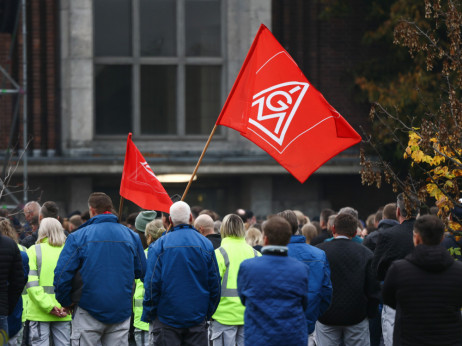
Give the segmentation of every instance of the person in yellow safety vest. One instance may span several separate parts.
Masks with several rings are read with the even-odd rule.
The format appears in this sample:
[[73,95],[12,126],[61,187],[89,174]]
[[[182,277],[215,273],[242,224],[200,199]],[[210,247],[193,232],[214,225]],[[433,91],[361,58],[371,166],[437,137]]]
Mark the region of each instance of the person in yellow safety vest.
[[53,282],[54,278],[54,271],[60,254],[63,248],[66,238],[60,222],[53,218],[44,218],[41,221],[36,244],[28,249],[29,263],[30,270],[26,287],[29,299],[26,316],[30,323],[30,341],[32,346],[48,346],[51,338],[54,346],[68,346],[70,342],[70,336],[71,316],[61,306],[55,298]]
[[213,346],[226,346],[231,345],[244,346],[244,315],[245,307],[242,305],[237,293],[237,278],[240,265],[244,260],[262,255],[246,243],[245,238],[245,230],[243,221],[238,215],[230,214],[225,216],[221,225],[220,230],[222,238],[221,247],[215,250],[217,260],[221,278],[221,300],[215,313],[212,317],[212,321],[210,327],[210,336]]
[[[141,317],[143,310],[143,300],[145,291],[143,282],[139,279],[135,279],[136,287],[133,299],[133,308],[134,316],[133,321],[136,346],[149,346],[149,323],[141,321]],[[155,219],[158,214],[154,211],[144,211],[139,213],[135,221],[135,227],[138,233],[142,232],[146,238],[146,242],[148,246],[159,238],[165,230],[161,219]],[[147,258],[148,249],[147,247],[144,252]]]

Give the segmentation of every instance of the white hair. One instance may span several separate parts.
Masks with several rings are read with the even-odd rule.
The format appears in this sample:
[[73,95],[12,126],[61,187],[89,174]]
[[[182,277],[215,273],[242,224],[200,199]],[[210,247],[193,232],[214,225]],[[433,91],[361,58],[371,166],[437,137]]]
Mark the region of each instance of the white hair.
[[39,244],[44,238],[48,238],[48,243],[52,246],[60,247],[64,245],[66,238],[65,233],[64,235],[64,230],[61,224],[57,219],[49,217],[42,219],[38,232],[38,238],[36,244]]
[[188,204],[182,201],[178,201],[173,204],[170,208],[170,215],[172,222],[173,226],[180,224],[189,224],[191,212]]

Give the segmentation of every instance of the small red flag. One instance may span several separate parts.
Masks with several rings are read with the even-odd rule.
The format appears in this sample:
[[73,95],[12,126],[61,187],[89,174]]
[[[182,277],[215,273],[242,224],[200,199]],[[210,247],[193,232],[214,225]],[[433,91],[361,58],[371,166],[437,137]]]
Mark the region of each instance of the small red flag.
[[165,190],[142,155],[134,144],[131,139],[133,133],[129,133],[127,142],[125,159],[119,195],[133,202],[144,209],[162,211],[168,213],[172,202],[170,198]]
[[262,23],[217,121],[216,125],[222,125],[235,129],[268,153],[302,183],[315,171],[327,161],[342,151],[361,141],[360,136],[308,81],[295,62],[267,28]]

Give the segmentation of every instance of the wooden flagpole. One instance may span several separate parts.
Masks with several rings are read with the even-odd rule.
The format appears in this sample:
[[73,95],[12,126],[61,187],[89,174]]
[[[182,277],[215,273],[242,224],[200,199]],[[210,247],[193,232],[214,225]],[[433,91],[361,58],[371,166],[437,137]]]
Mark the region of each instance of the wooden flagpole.
[[122,212],[124,200],[124,197],[120,196],[119,211],[118,215],[119,221],[120,223],[122,220]]
[[193,180],[200,165],[207,149],[215,132],[217,128],[217,124],[215,124],[207,141],[205,145],[201,155],[192,174],[188,184],[185,190],[181,199],[183,202],[188,192]]

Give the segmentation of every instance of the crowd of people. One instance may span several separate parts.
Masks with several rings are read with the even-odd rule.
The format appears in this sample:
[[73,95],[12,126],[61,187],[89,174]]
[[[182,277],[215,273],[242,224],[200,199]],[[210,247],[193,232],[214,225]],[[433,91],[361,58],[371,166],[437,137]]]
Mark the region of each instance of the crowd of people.
[[[239,209],[221,218],[216,212],[179,201],[172,204],[169,213],[146,210],[131,214],[123,221],[119,220],[109,196],[95,191],[88,198],[88,212],[74,214],[63,220],[56,202],[29,202],[23,207],[24,222],[19,222],[17,216],[3,211],[0,219],[0,345],[111,345],[187,345],[210,346],[299,345],[318,346],[462,345],[462,297],[459,293],[462,282],[461,239],[445,231],[445,224],[435,215],[421,213],[417,199],[399,194],[396,200],[380,208],[363,222],[354,208],[348,205],[338,211],[323,209],[319,216],[311,219],[299,210],[282,210],[259,221],[249,210]],[[462,220],[462,208],[455,208],[451,214],[454,221]]]

